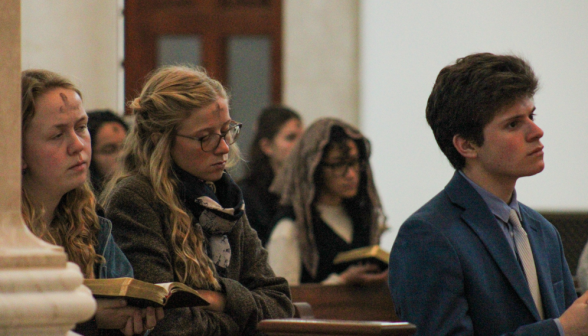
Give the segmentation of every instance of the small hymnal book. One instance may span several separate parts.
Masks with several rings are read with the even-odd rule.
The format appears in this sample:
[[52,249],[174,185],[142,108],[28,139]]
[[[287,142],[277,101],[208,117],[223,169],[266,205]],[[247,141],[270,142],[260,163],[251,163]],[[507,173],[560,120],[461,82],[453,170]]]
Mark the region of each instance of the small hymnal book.
[[348,266],[361,263],[365,264],[369,263],[378,265],[382,271],[388,268],[389,260],[389,252],[384,251],[379,245],[373,245],[342,252],[337,254],[333,261],[333,265],[337,265],[345,270]]
[[85,279],[84,283],[92,292],[94,297],[99,298],[121,298],[126,299],[129,305],[143,308],[148,306],[170,308],[201,306],[206,306],[210,304],[201,297],[197,291],[184,284],[177,282],[154,284],[126,277],[124,278],[98,279]]

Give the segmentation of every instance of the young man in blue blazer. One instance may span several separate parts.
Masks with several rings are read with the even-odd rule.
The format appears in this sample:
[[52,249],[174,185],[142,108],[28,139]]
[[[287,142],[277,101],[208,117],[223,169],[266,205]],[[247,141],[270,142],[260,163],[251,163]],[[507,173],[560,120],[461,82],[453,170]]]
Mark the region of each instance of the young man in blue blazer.
[[[428,100],[426,116],[438,144],[456,171],[446,188],[407,219],[400,229],[391,252],[389,270],[389,284],[397,314],[403,319],[416,325],[418,335],[588,335],[588,294],[577,299],[571,274],[565,259],[559,234],[553,226],[537,212],[517,201],[515,185],[518,178],[537,174],[544,169],[542,137],[544,132],[534,123],[534,97],[537,87],[537,79],[529,65],[519,57],[484,54],[470,55],[441,70]],[[518,228],[514,221],[521,223],[523,231]]]

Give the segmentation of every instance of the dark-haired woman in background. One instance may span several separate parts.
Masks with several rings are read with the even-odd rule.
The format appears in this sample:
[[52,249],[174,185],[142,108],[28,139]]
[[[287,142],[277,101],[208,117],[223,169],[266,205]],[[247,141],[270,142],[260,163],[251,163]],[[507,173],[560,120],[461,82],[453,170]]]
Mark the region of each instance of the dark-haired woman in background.
[[336,119],[324,118],[316,121],[307,129],[284,163],[284,167],[269,189],[281,195],[281,203],[285,205],[276,216],[276,223],[268,242],[269,262],[277,275],[285,277],[291,286],[304,283],[343,284],[366,284],[384,281],[387,277],[387,271],[382,272],[376,265],[354,265],[341,270],[332,263],[338,253],[379,243],[380,236],[385,228],[385,221],[379,197],[376,191],[369,162],[370,150],[369,141],[354,127]]
[[248,218],[251,225],[257,232],[264,246],[269,238],[272,228],[271,224],[278,207],[279,197],[275,194],[269,192],[269,188],[275,175],[279,172],[285,159],[300,137],[303,131],[302,121],[298,113],[286,107],[280,106],[273,106],[264,109],[259,116],[256,127],[256,133],[250,149],[250,172],[239,184],[243,193]]
[[91,136],[92,154],[92,159],[90,167],[90,171],[91,183],[97,196],[100,194],[106,181],[110,178],[117,167],[120,150],[128,132],[129,128],[122,118],[110,110],[97,110],[88,112],[88,130]]

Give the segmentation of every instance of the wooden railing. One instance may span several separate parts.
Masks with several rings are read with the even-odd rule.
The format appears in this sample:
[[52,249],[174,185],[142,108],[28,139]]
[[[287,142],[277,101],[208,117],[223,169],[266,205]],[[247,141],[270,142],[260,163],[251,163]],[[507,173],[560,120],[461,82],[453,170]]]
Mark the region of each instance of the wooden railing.
[[327,335],[348,336],[371,335],[404,336],[414,335],[416,331],[416,327],[410,323],[402,322],[391,322],[357,321],[328,320],[306,319],[297,319],[287,319],[265,320],[260,322],[257,329],[270,336],[323,336]]
[[559,232],[561,237],[566,259],[570,268],[571,273],[575,275],[581,253],[588,240],[588,212],[540,212],[544,217],[554,225]]
[[325,336],[329,335],[346,336],[373,335],[402,336],[414,335],[416,327],[408,322],[399,322],[394,310],[394,306],[386,283],[381,283],[373,286],[361,287],[348,286],[344,285],[328,286],[317,284],[310,284],[291,287],[292,298],[295,303],[296,311],[295,319],[278,319],[261,321],[258,326],[258,330],[269,336]]
[[394,309],[394,305],[388,288],[386,283],[383,282],[378,284],[364,287],[341,285],[328,286],[317,284],[306,284],[291,287],[292,299],[295,302],[308,302],[312,308],[315,318],[320,319],[349,320],[374,321],[379,321],[394,322],[399,321]]

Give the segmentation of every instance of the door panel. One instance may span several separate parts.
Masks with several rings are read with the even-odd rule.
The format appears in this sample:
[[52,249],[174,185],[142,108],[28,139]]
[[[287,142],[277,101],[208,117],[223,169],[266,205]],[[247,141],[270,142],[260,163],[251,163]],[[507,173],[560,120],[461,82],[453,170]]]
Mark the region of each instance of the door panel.
[[[129,100],[137,96],[147,75],[160,64],[191,63],[204,66],[211,76],[221,81],[224,85],[231,86],[229,79],[229,66],[235,69],[246,68],[241,62],[242,55],[230,61],[230,54],[238,51],[228,45],[238,43],[243,39],[250,39],[253,47],[258,46],[263,49],[253,52],[259,56],[243,57],[243,62],[249,62],[253,59],[266,62],[255,78],[262,82],[250,84],[254,87],[266,87],[267,92],[261,93],[257,100],[263,104],[281,102],[281,27],[282,23],[281,0],[125,0],[125,99]],[[233,91],[235,107],[248,103],[237,101],[243,97],[258,93],[238,91],[248,87],[238,84]],[[250,112],[256,118],[260,107]]]
[[231,36],[228,41],[228,85],[231,97],[231,116],[244,124],[239,144],[246,152],[249,148],[253,137],[253,127],[259,111],[271,103],[271,42],[269,38],[264,36]]
[[201,38],[197,35],[161,35],[157,41],[157,66],[183,64],[202,65],[202,43]]

